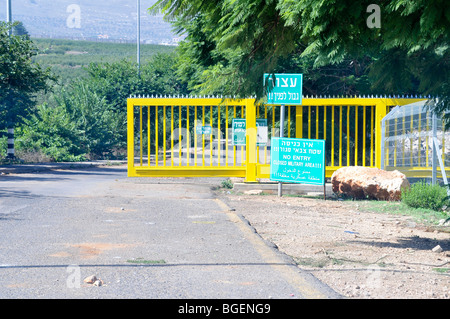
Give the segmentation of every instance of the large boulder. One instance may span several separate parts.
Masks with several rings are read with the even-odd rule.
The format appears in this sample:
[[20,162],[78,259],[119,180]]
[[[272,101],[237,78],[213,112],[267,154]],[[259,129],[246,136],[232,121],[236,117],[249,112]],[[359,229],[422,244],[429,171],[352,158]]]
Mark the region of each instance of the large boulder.
[[405,175],[398,171],[387,171],[376,168],[354,166],[349,167],[343,167],[335,171],[331,177],[332,189],[334,193],[347,195],[356,199],[371,199],[396,201],[401,199],[401,191],[404,187],[409,189],[410,185]]

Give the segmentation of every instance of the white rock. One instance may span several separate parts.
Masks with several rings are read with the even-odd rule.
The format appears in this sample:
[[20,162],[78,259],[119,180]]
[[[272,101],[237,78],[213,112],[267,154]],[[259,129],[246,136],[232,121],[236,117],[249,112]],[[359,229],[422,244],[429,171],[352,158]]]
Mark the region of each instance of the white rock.
[[437,253],[441,253],[443,250],[440,245],[435,246],[432,250],[433,252]]

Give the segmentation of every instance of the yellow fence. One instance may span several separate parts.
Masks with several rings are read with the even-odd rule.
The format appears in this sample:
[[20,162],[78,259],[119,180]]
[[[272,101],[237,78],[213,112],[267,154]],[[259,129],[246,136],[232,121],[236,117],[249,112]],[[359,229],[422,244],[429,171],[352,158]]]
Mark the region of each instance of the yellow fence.
[[[142,176],[177,176],[181,177],[200,176],[245,177],[246,182],[256,182],[260,179],[269,178],[270,170],[270,137],[279,135],[279,130],[280,106],[255,104],[255,99],[194,98],[191,97],[146,98],[128,98],[127,105],[128,133],[128,175],[133,177]],[[393,106],[410,104],[424,99],[398,98],[304,98],[301,106],[286,106],[284,137],[319,139],[325,139],[327,157],[326,176],[330,177],[335,170],[344,166],[361,166],[380,167],[381,159],[381,120]],[[246,119],[246,146],[234,146],[232,140],[232,119]],[[269,142],[263,146],[257,143],[256,119],[267,119]]]

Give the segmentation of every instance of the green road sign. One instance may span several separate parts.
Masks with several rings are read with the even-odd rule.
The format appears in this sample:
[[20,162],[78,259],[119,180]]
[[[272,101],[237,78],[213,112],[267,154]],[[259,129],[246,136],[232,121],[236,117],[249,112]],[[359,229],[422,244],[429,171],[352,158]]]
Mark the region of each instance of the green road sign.
[[[246,146],[246,119],[236,118],[232,120],[232,145],[237,146]],[[267,119],[256,119],[257,135],[257,146],[263,146],[267,145],[268,137],[268,132]]]
[[234,118],[236,119],[232,119],[232,145],[237,146],[245,146],[246,144],[246,120],[244,119]]
[[274,181],[319,185],[325,185],[325,141],[321,140],[286,138],[271,138],[271,154],[270,179]]
[[268,104],[283,105],[302,105],[302,86],[303,74],[264,74],[264,86],[267,90],[267,96]]
[[198,125],[200,126],[196,126],[196,134],[201,135],[211,135],[212,133],[212,127],[210,126],[204,126]]

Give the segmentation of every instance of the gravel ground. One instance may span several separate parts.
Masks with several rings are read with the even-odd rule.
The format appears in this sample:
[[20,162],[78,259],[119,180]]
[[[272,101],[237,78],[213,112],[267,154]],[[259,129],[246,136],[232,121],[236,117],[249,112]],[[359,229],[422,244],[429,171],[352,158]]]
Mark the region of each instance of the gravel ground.
[[[275,244],[279,250],[292,257],[302,269],[308,271],[320,280],[345,297],[360,299],[450,299],[450,227],[431,228],[414,221],[411,217],[384,213],[363,211],[359,208],[362,202],[329,200],[271,195],[244,195],[222,190],[218,193],[238,214],[242,214],[263,238]],[[439,245],[443,251],[437,252],[432,249]]]

